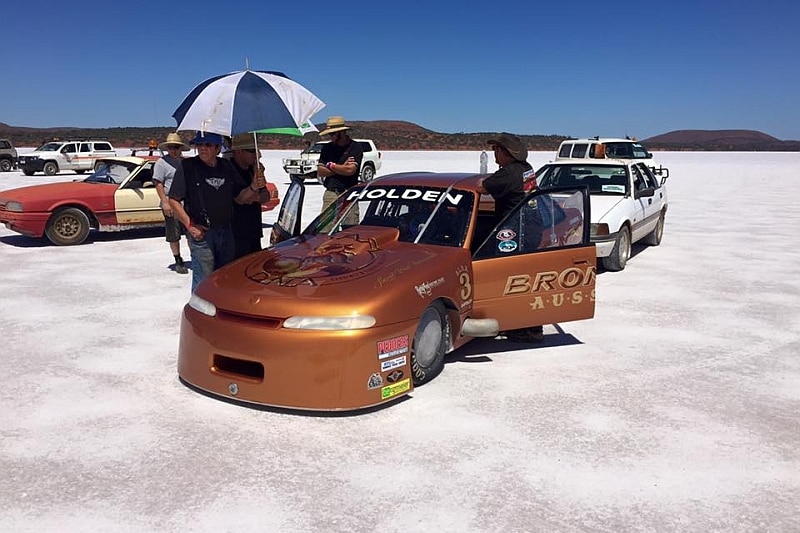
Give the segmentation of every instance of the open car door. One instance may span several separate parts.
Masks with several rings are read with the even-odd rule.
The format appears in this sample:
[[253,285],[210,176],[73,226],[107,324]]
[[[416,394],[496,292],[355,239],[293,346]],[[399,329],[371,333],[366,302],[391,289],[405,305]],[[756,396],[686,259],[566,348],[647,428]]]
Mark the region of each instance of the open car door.
[[497,226],[473,256],[474,303],[472,317],[497,320],[500,330],[505,331],[594,317],[596,267],[595,246],[590,241],[590,206],[588,189],[580,188],[538,190],[531,193]]
[[270,244],[274,245],[296,236],[300,234],[302,229],[301,221],[301,217],[305,193],[305,187],[303,181],[299,179],[292,178],[291,183],[285,194],[279,213],[277,221],[273,224],[270,239]]

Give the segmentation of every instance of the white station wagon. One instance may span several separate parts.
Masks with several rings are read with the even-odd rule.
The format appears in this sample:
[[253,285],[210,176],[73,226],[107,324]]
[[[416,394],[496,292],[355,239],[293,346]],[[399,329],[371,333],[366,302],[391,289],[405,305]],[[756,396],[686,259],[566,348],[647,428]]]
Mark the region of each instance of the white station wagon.
[[596,254],[605,269],[611,271],[620,271],[624,269],[630,256],[632,243],[641,242],[653,246],[660,245],[668,203],[665,182],[669,173],[665,168],[663,177],[659,179],[645,161],[632,159],[558,159],[536,171],[538,188],[586,186],[590,194],[591,220],[591,241],[596,244]]

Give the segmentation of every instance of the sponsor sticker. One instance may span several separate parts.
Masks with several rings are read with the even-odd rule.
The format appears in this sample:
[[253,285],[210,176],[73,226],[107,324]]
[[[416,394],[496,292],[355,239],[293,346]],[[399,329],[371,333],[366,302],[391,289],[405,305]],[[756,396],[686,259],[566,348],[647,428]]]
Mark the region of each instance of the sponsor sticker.
[[379,341],[377,344],[377,351],[379,360],[390,358],[408,352],[409,346],[409,335],[402,335],[394,338]]
[[512,252],[516,250],[518,245],[515,241],[502,241],[498,243],[498,250],[503,253],[507,253]]
[[393,369],[407,365],[406,364],[406,356],[403,356],[386,361],[381,362],[381,372],[386,372]]
[[407,378],[399,382],[386,386],[381,389],[381,399],[387,399],[407,391],[410,389],[410,378]]
[[367,386],[368,390],[371,390],[379,388],[383,385],[383,381],[379,373],[373,373],[368,380]]
[[445,283],[444,276],[435,280],[429,282],[425,282],[414,287],[419,296],[423,298],[431,296],[432,292],[432,289]]
[[395,383],[401,379],[404,375],[403,371],[399,370],[394,370],[394,371],[387,375],[387,381],[390,383]]
[[511,229],[502,229],[497,233],[496,238],[501,241],[508,241],[512,240],[516,237],[516,233]]

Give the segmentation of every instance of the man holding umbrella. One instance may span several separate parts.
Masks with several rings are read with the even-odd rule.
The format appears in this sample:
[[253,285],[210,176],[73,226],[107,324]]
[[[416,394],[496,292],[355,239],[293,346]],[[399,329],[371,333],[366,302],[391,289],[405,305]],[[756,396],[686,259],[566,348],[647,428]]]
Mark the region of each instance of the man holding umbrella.
[[233,187],[239,176],[232,163],[226,159],[218,157],[223,143],[222,135],[208,132],[197,132],[191,143],[197,148],[198,156],[183,159],[175,174],[169,193],[170,204],[175,217],[187,228],[189,245],[192,261],[192,291],[215,270],[234,259],[234,240],[232,228],[234,197]]
[[235,196],[233,226],[235,253],[235,259],[262,249],[261,240],[263,236],[261,203],[269,200],[270,195],[266,188],[266,181],[264,175],[264,166],[260,163],[256,140],[253,134],[247,133],[233,136],[228,150],[224,156],[229,156],[239,175],[239,179],[234,183],[233,192]]

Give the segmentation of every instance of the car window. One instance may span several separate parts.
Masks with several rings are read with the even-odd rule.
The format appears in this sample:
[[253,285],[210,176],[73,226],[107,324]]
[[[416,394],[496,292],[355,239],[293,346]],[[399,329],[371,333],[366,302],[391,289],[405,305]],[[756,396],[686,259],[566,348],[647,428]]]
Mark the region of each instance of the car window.
[[584,143],[579,144],[575,144],[572,153],[571,157],[576,158],[582,158],[586,156],[587,148],[588,150],[588,145]]
[[38,151],[46,152],[51,151],[57,151],[61,148],[61,144],[59,143],[46,143],[35,150]]
[[138,166],[132,163],[113,161],[103,161],[95,171],[84,180],[85,182],[104,183],[112,183],[121,184],[131,173]]
[[98,151],[113,151],[113,149],[109,143],[105,142],[98,142],[94,143],[94,149]]
[[655,176],[647,165],[642,163],[636,165],[639,169],[642,174],[644,180],[647,187],[657,189],[661,186],[659,180]]
[[567,158],[569,158],[571,153],[572,145],[571,143],[566,143],[561,145],[561,147],[558,154],[558,157]]
[[474,204],[474,193],[470,191],[405,186],[391,187],[371,187],[365,186],[350,189],[308,226],[304,234],[335,233],[356,225],[398,228],[400,241],[444,246],[461,247],[465,243]]
[[62,153],[77,153],[77,145],[73,143],[68,143],[70,144],[65,145],[63,149],[62,148]]
[[560,165],[554,164],[545,166],[537,172],[537,184],[539,188],[545,189],[550,188],[584,186],[588,188],[591,194],[625,195],[627,191],[628,178],[624,165]]
[[361,141],[361,142],[357,143],[361,146],[363,152],[366,153],[372,151],[372,149],[370,143]]
[[582,244],[583,238],[585,213],[583,195],[580,191],[540,192],[529,195],[503,222],[498,225],[478,249],[474,256],[476,260],[531,253],[562,247]]
[[84,153],[88,153],[91,152],[91,147],[90,143],[81,143],[80,148],[80,152]]

